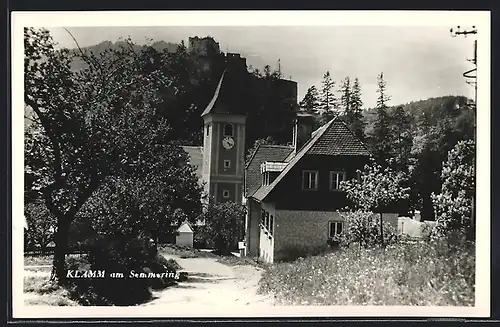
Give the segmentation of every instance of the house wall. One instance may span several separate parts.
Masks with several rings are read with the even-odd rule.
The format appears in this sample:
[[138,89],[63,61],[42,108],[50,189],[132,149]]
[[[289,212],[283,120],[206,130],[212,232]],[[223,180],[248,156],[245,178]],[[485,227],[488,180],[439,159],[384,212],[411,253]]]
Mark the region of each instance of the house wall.
[[180,232],[179,235],[176,236],[176,244],[190,247],[193,247],[193,233]]
[[260,221],[261,207],[260,203],[252,199],[248,199],[247,205],[246,228],[245,240],[246,242],[246,256],[259,256],[259,250],[260,238],[259,234],[260,230],[259,223]]
[[[273,243],[273,260],[278,261],[286,259],[287,254],[294,250],[298,250],[313,253],[328,246],[327,242],[329,235],[329,222],[334,221],[345,221],[338,211],[310,211],[288,210],[276,210]],[[392,213],[383,213],[382,216],[383,221],[388,223],[396,229],[398,225],[398,214]]]
[[[259,257],[267,262],[273,262],[274,252],[274,237],[271,233],[269,226],[263,226],[259,222]],[[273,221],[273,225],[272,229],[274,230],[276,225],[276,214],[275,205],[271,203],[262,203],[261,206],[265,213],[266,212],[274,217]],[[260,216],[259,219],[260,222]]]
[[[268,201],[276,202],[276,208],[279,210],[310,210],[329,211],[340,210],[351,204],[346,197],[345,193],[338,191],[330,191],[330,171],[344,171],[346,174],[346,179],[349,180],[357,177],[357,169],[361,169],[368,160],[368,158],[360,156],[330,156],[306,155],[295,165],[277,186]],[[317,191],[302,190],[302,174],[303,170],[314,170],[319,172],[318,181],[319,183]]]
[[277,210],[275,220],[274,257],[274,261],[279,261],[285,259],[289,251],[297,249],[311,252],[319,248],[326,247],[328,238],[329,226],[329,221],[343,221],[343,219],[337,211],[319,211]]

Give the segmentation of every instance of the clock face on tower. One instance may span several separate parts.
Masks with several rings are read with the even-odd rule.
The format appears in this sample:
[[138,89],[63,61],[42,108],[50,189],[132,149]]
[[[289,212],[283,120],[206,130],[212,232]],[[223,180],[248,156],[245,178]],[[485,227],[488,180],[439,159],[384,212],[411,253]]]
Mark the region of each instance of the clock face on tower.
[[229,150],[229,149],[233,148],[234,144],[234,139],[232,137],[228,136],[227,136],[223,138],[222,144],[224,148]]

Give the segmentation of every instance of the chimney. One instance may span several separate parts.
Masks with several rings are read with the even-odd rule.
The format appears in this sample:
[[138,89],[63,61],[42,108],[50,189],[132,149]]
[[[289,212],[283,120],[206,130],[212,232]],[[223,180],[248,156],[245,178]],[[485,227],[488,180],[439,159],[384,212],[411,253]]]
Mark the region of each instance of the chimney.
[[296,153],[300,150],[300,149],[311,137],[313,125],[313,116],[309,114],[299,113],[296,117],[294,126],[293,131],[293,145]]

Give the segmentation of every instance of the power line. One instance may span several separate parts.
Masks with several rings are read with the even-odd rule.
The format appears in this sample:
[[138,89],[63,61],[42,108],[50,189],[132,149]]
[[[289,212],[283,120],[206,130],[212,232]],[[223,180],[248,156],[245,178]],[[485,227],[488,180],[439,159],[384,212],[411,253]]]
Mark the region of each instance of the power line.
[[[477,146],[477,128],[476,124],[477,118],[476,119],[477,113],[477,40],[474,40],[474,55],[473,59],[468,59],[466,60],[474,64],[474,68],[463,73],[463,77],[466,78],[466,83],[474,87],[474,104],[473,108],[474,112],[474,145]],[[455,37],[462,34],[465,38],[469,34],[477,34],[477,30],[475,26],[472,26],[472,29],[468,30],[462,30],[460,26],[455,29],[451,28],[450,33],[452,37]],[[472,198],[472,207],[471,228],[475,239],[476,215],[476,200],[474,195]],[[475,166],[474,168],[474,176],[475,174]]]
[[[476,111],[477,101],[477,40],[474,40],[474,55],[473,59],[468,59],[466,60],[474,64],[474,68],[463,73],[463,77],[466,78],[466,83],[474,87],[474,108]],[[451,37],[455,37],[461,35],[465,37],[470,34],[477,34],[477,30],[475,26],[472,26],[472,29],[466,30],[462,30],[460,26],[457,26],[456,29],[452,28],[450,30]]]

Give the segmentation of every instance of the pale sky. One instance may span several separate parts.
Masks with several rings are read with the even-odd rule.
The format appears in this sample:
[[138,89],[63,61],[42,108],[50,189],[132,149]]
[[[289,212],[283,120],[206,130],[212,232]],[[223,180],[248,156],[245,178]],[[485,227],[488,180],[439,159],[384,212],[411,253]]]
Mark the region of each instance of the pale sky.
[[[145,43],[146,38],[161,41],[179,43],[183,40],[187,43],[189,36],[212,36],[220,45],[222,51],[237,52],[247,58],[247,65],[262,70],[267,63],[275,68],[279,57],[284,75],[298,82],[298,101],[302,99],[308,87],[315,85],[320,89],[323,75],[328,69],[337,84],[346,76],[358,77],[361,83],[363,100],[365,107],[375,106],[377,75],[383,71],[387,85],[387,91],[391,98],[390,105],[404,104],[411,101],[446,95],[462,95],[473,98],[473,88],[467,84],[462,76],[463,72],[473,68],[472,64],[465,60],[473,57],[473,37],[451,37],[448,27],[323,26],[244,26],[230,27],[226,26],[192,27],[187,26],[177,27],[167,27],[73,27],[69,29],[81,46],[90,46],[106,40],[115,42],[121,37],[131,37],[136,43]],[[74,48],[74,42],[63,28],[48,28],[59,46]]]

